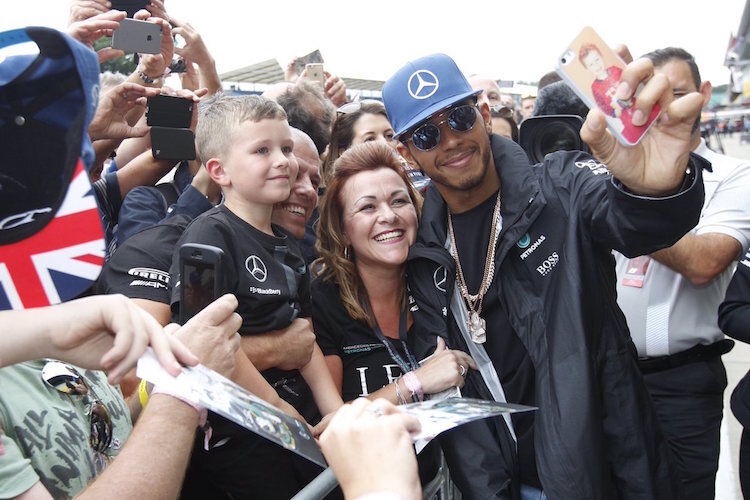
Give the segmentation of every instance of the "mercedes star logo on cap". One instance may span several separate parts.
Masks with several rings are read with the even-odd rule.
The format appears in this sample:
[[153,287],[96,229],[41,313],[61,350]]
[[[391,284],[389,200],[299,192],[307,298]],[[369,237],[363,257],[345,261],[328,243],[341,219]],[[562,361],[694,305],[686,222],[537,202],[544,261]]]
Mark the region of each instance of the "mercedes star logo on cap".
[[423,69],[415,72],[411,75],[408,81],[408,91],[411,96],[416,99],[427,99],[436,93],[439,86],[439,82],[435,74],[428,70]]

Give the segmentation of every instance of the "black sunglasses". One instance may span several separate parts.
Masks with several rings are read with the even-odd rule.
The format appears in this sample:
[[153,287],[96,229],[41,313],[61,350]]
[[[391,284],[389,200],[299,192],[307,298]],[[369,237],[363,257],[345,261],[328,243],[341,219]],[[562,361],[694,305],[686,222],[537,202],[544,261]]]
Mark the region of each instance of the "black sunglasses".
[[446,118],[436,123],[430,122],[424,123],[413,131],[403,142],[411,140],[414,145],[419,149],[423,151],[429,151],[435,148],[439,144],[441,136],[440,127],[443,123],[447,123],[451,130],[458,132],[465,132],[472,129],[477,119],[476,106],[473,104],[465,104],[446,111],[442,114],[447,114]]
[[85,380],[75,368],[65,363],[58,361],[47,361],[42,370],[42,379],[46,384],[60,392],[69,396],[85,396],[88,407],[86,411],[89,417],[90,425],[90,433],[89,442],[93,450],[101,454],[112,444],[112,421],[108,410],[100,400],[92,400],[89,396],[90,389]]

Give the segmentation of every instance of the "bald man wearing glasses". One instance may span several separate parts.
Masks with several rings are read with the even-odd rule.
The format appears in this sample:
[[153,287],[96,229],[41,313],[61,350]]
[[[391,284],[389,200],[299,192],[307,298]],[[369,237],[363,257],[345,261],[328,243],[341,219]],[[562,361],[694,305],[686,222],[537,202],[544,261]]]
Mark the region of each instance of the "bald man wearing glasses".
[[436,53],[408,63],[384,84],[383,100],[402,155],[430,176],[419,232],[408,261],[409,286],[415,300],[413,348],[420,358],[432,352],[440,335],[451,348],[467,351],[481,368],[467,375],[464,396],[538,406],[537,412],[482,420],[445,433],[440,439],[453,479],[465,498],[675,498],[681,495],[673,478],[669,456],[635,360],[626,322],[615,301],[615,277],[611,248],[635,257],[672,244],[696,223],[703,197],[700,173],[705,161],[690,155],[690,129],[701,108],[701,96],[696,93],[673,100],[666,78],[654,74],[650,61],[638,60],[624,70],[618,91],[627,99],[640,82],[647,82],[638,98],[639,120],[658,102],[664,114],[636,147],[624,147],[607,131],[603,114],[591,110],[581,132],[594,156],[581,152],[558,152],[548,155],[540,165],[531,165],[520,146],[489,133],[490,112],[450,57]]

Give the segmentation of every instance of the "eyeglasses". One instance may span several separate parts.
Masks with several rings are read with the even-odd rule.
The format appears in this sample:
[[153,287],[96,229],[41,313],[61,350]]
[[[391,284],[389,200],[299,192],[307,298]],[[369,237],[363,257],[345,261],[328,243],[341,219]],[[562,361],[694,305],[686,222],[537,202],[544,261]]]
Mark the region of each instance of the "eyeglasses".
[[441,138],[440,127],[443,123],[447,123],[451,130],[457,132],[465,132],[472,129],[477,119],[476,108],[474,104],[465,104],[446,111],[448,117],[436,123],[431,122],[425,123],[417,128],[405,141],[411,140],[414,145],[419,149],[426,152],[435,148],[439,143]]
[[75,368],[65,363],[58,361],[47,361],[42,370],[42,379],[46,384],[60,392],[69,396],[82,396],[86,398],[87,408],[86,412],[89,417],[90,425],[90,433],[89,442],[93,450],[101,454],[112,444],[112,421],[108,410],[100,400],[91,400],[89,396],[90,389],[85,380]]

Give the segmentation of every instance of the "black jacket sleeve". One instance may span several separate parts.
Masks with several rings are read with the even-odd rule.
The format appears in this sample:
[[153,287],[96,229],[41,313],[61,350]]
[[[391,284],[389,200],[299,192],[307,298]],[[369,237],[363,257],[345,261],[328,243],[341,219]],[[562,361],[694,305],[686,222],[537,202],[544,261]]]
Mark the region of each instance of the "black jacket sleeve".
[[656,198],[641,196],[631,193],[616,179],[609,174],[605,166],[589,155],[581,152],[559,152],[547,156],[543,166],[550,174],[542,178],[544,182],[552,182],[555,186],[549,186],[545,192],[559,192],[561,203],[566,204],[571,217],[580,217],[580,226],[596,245],[609,249],[614,249],[628,257],[644,255],[672,245],[697,224],[703,203],[704,193],[701,173],[706,161],[691,153],[691,182],[679,192],[671,196]]

